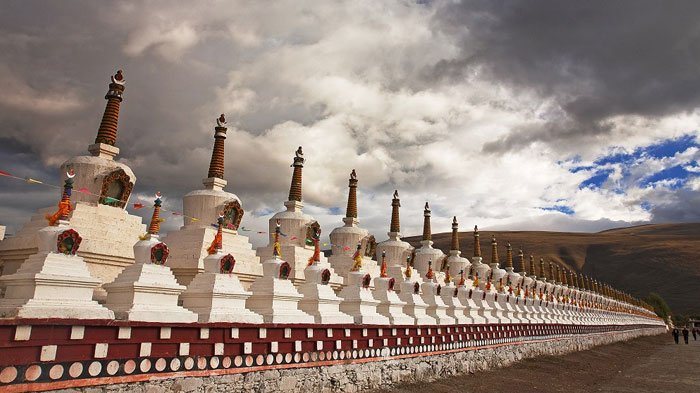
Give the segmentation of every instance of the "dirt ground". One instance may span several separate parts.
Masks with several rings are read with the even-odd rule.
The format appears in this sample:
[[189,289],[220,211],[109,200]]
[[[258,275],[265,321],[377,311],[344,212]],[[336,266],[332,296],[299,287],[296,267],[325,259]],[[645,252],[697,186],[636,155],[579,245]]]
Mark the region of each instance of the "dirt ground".
[[507,368],[460,376],[432,382],[401,385],[393,389],[381,392],[390,393],[466,392],[475,393],[519,393],[542,392],[552,393],[603,392],[623,393],[656,392],[700,392],[700,337],[694,342],[691,333],[688,345],[683,344],[682,335],[677,346],[673,341],[672,336],[669,334],[642,338],[595,348],[590,350],[557,357],[552,356],[526,360]]

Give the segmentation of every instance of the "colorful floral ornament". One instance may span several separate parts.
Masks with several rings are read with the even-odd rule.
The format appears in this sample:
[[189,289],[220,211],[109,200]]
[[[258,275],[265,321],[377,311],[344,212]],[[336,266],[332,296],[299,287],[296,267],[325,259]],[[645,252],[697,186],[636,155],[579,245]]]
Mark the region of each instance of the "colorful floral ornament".
[[331,277],[331,273],[329,269],[324,269],[321,274],[321,284],[323,285],[327,285],[330,281]]
[[169,250],[166,244],[161,242],[151,247],[151,263],[158,265],[165,265],[166,262],[169,255]]
[[225,274],[231,274],[233,271],[236,262],[234,257],[230,254],[227,254],[220,259],[220,273]]
[[291,271],[291,268],[289,264],[290,263],[284,262],[280,265],[279,270],[279,278],[282,279],[288,279],[289,275]]
[[362,282],[362,287],[366,289],[369,288],[371,280],[371,276],[368,274],[367,274],[363,277]]
[[75,255],[79,248],[82,239],[78,233],[78,232],[73,229],[69,229],[60,233],[57,238],[57,249],[59,253],[67,255]]

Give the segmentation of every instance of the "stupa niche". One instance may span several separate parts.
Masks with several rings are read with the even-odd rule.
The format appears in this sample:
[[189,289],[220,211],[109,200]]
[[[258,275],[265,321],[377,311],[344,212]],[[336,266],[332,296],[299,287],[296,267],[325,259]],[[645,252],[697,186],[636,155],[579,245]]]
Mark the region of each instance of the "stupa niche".
[[[62,164],[60,170],[63,182],[67,179],[65,175],[71,169],[75,170],[74,187],[76,191],[72,198],[74,205],[69,216],[72,227],[81,234],[83,241],[77,254],[84,259],[92,276],[99,279],[101,283],[111,282],[123,269],[134,262],[133,245],[136,238],[145,232],[145,226],[140,217],[131,215],[125,210],[137,178],[127,165],[114,160],[120,151],[116,146],[120,106],[125,86],[125,79],[120,69],[111,79],[106,97],[107,103],[94,144],[87,147],[90,155],[72,157]],[[0,259],[3,265],[3,274],[7,275],[15,272],[27,257],[37,252],[40,240],[36,233],[45,226],[44,216],[53,209],[46,208],[38,211],[22,229],[13,237],[3,240],[0,244]],[[99,286],[95,290],[95,296],[100,299],[104,299],[105,293]]]
[[197,274],[205,271],[204,260],[209,254],[208,249],[217,238],[217,230],[211,225],[218,222],[219,217],[223,216],[223,226],[221,230],[221,253],[234,255],[236,262],[236,273],[242,284],[247,287],[262,274],[262,267],[254,249],[248,238],[238,233],[239,228],[244,212],[240,199],[234,194],[223,190],[227,183],[224,179],[224,148],[227,130],[225,116],[221,113],[214,128],[214,145],[207,177],[203,181],[204,188],[190,192],[183,197],[184,224],[179,230],[168,233],[164,240],[172,245],[170,265],[179,283],[187,286]]
[[[309,259],[314,255],[313,236],[320,227],[319,223],[302,211],[303,206],[302,195],[302,172],[305,161],[301,145],[296,151],[292,166],[293,171],[288,200],[284,204],[286,210],[275,214],[269,221],[269,231],[270,237],[268,246],[257,248],[257,255],[262,259],[267,259],[273,257],[274,235],[278,222],[283,235],[279,240],[280,255],[289,263],[291,270],[289,274],[289,280],[296,285],[302,284],[305,280],[304,271],[308,264]],[[331,273],[330,284],[338,288],[343,282],[342,278],[336,274],[333,268],[329,268]],[[322,254],[319,259],[323,264],[327,263],[327,258]]]

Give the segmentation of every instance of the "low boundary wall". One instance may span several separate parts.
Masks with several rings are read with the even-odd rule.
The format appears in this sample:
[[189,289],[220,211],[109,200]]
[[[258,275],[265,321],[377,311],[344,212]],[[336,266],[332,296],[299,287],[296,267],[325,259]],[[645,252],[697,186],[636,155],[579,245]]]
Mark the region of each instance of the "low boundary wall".
[[511,324],[493,325],[413,326],[186,324],[167,324],[106,321],[34,320],[0,320],[0,390],[10,392],[40,391],[101,386],[107,391],[128,390],[142,384],[150,391],[231,391],[236,389],[274,391],[352,391],[387,387],[400,381],[428,380],[464,372],[503,366],[523,358],[581,350],[597,345],[664,332],[658,324],[616,325]]

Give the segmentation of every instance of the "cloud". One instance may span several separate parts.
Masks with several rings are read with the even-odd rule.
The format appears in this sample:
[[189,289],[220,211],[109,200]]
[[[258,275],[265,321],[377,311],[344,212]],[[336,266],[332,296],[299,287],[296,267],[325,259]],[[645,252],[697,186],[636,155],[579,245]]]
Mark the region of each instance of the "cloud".
[[[695,63],[697,29],[688,11],[644,2],[627,14],[618,3],[597,5],[548,2],[319,2],[309,6],[289,1],[269,4],[216,2],[173,4],[167,2],[94,4],[87,2],[60,4],[31,2],[0,4],[0,38],[0,49],[6,54],[0,62],[0,81],[6,88],[0,102],[2,137],[9,148],[0,151],[0,168],[58,183],[57,165],[72,155],[85,154],[100,122],[109,75],[122,67],[127,80],[119,127],[120,158],[137,174],[136,193],[147,198],[159,189],[166,196],[166,208],[178,211],[182,195],[201,186],[209,163],[215,117],[225,112],[230,125],[226,145],[226,189],[239,195],[246,210],[243,226],[266,231],[266,220],[281,208],[288,190],[293,152],[301,144],[305,150],[304,197],[307,209],[321,222],[325,235],[342,223],[337,209],[344,210],[349,171],[356,168],[360,181],[359,198],[360,222],[381,240],[388,229],[391,192],[398,188],[402,198],[402,233],[415,234],[421,231],[423,203],[432,203],[434,232],[448,231],[454,214],[465,229],[472,226],[518,229],[598,230],[627,223],[699,219],[682,208],[697,202],[692,190],[697,190],[697,71],[686,66]],[[1,220],[16,231],[29,212],[54,203],[51,191],[17,204],[27,185],[12,184],[0,196]],[[180,218],[172,217],[163,225],[165,231],[179,227]],[[257,245],[267,240],[265,235],[252,235]],[[148,218],[147,208],[134,212]]]

